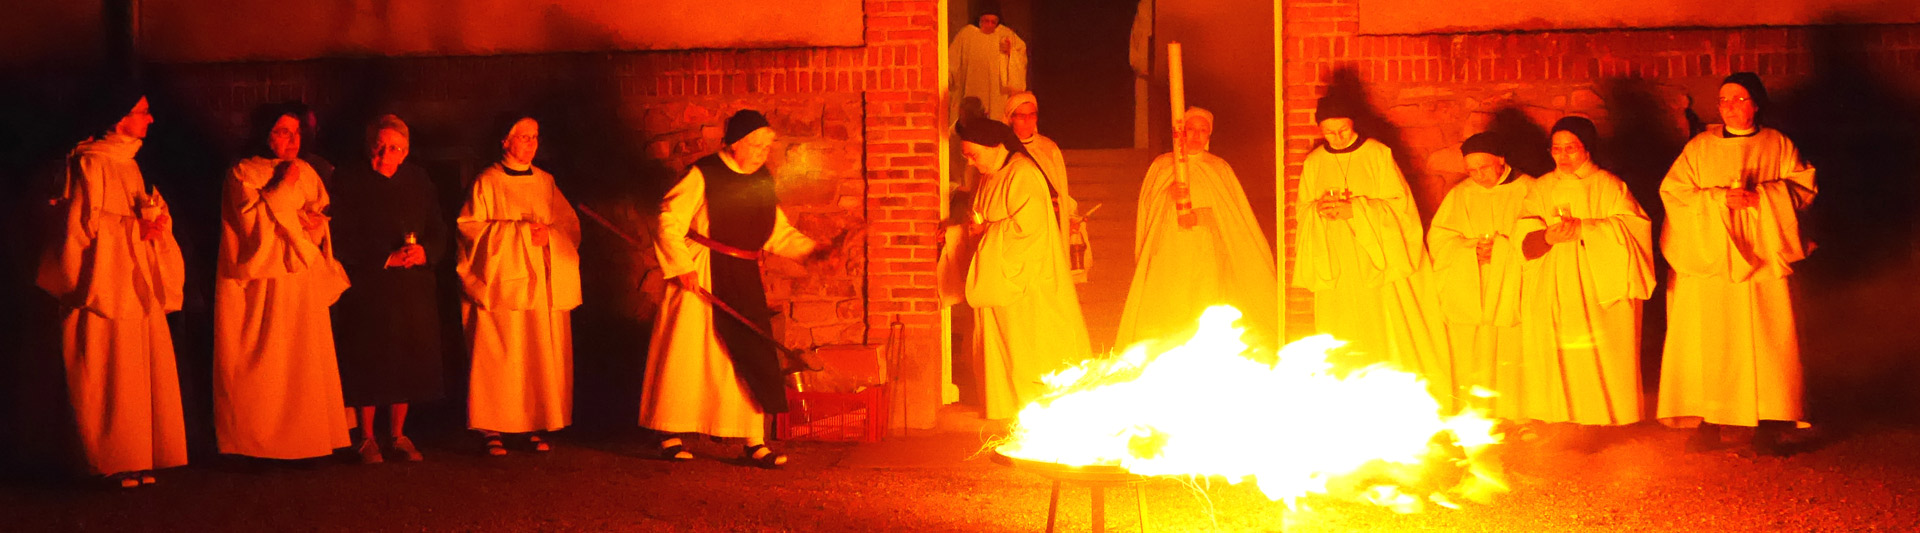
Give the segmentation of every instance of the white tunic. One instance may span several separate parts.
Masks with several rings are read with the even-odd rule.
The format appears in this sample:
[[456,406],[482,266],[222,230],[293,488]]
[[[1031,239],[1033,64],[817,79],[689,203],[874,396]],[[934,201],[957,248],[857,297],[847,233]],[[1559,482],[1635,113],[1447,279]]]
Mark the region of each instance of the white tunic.
[[[304,229],[299,212],[324,210],[330,201],[319,176],[303,161],[253,157],[235,164],[226,181],[223,204],[223,235],[215,294],[214,412],[220,452],[273,459],[297,459],[324,456],[350,443],[331,326],[330,307],[350,284],[342,267],[333,257],[329,226],[324,223],[315,231]],[[272,182],[276,165],[290,164],[290,182]]]
[[[1070,264],[1077,262],[1078,268],[1071,268],[1076,283],[1087,282],[1087,270],[1091,255],[1087,245],[1089,240],[1084,228],[1085,217],[1080,216],[1077,200],[1070,195],[1068,174],[1063,152],[1056,143],[1044,135],[1037,134],[1021,141],[1043,173],[1057,195],[1057,204],[1061,219],[1063,246],[1068,246]],[[1073,257],[1074,253],[1071,244],[1076,232],[1081,233],[1082,248],[1078,258]]]
[[[1451,404],[1453,370],[1446,338],[1427,285],[1428,261],[1420,219],[1410,190],[1388,147],[1368,138],[1360,146],[1341,154],[1317,147],[1305,160],[1295,204],[1301,209],[1297,259],[1291,285],[1315,292],[1315,320],[1318,330],[1350,343],[1351,348],[1424,377],[1443,407]],[[1352,217],[1342,220],[1322,218],[1312,206],[1329,191],[1345,191],[1351,195]]]
[[[1503,182],[1488,188],[1468,179],[1460,182],[1446,195],[1435,215],[1427,240],[1434,265],[1432,280],[1453,356],[1455,397],[1485,407],[1506,397],[1492,398],[1492,402],[1475,400],[1473,387],[1500,392],[1499,369],[1513,370],[1519,368],[1521,353],[1522,254],[1520,245],[1525,233],[1518,229],[1523,202],[1535,185],[1534,177],[1509,173]],[[1490,262],[1480,264],[1477,249],[1482,241],[1492,242]]]
[[1004,167],[981,183],[972,203],[973,219],[985,223],[966,277],[966,297],[976,314],[973,341],[968,344],[971,354],[982,359],[986,419],[1009,419],[1045,391],[1039,376],[1090,356],[1090,342],[1068,266],[1057,219],[1039,168],[1029,159],[1014,154]]
[[[1027,89],[1027,44],[1010,28],[1000,24],[992,34],[983,32],[976,25],[968,25],[955,35],[949,47],[951,91],[950,117],[960,117],[960,104],[968,97],[978,98],[989,119],[1006,121],[1008,111],[1005,107],[1007,96]],[[1011,49],[1002,53],[1002,41]]]
[[1540,179],[1526,203],[1521,224],[1524,232],[1540,231],[1568,216],[1581,220],[1578,240],[1553,245],[1543,256],[1529,262],[1523,296],[1523,357],[1510,389],[1502,386],[1496,414],[1504,418],[1600,425],[1625,425],[1643,419],[1640,355],[1642,301],[1650,296],[1654,281],[1650,220],[1620,179],[1590,164],[1576,173],[1554,172]]
[[[1657,414],[1666,423],[1689,426],[1701,420],[1717,424],[1753,426],[1760,420],[1804,421],[1802,368],[1789,279],[1793,263],[1805,258],[1808,250],[1800,235],[1799,214],[1816,196],[1815,169],[1802,161],[1790,140],[1775,130],[1762,128],[1750,137],[1723,137],[1721,127],[1714,127],[1690,140],[1660,187],[1666,213],[1660,247],[1673,269],[1668,296],[1668,323]],[[1731,187],[1747,187],[1760,196],[1756,207],[1730,210],[1726,197]]]
[[1151,164],[1142,185],[1136,219],[1135,270],[1114,346],[1121,348],[1140,341],[1157,340],[1185,341],[1180,335],[1193,330],[1206,307],[1224,304],[1236,306],[1244,315],[1240,325],[1257,334],[1277,335],[1277,280],[1272,249],[1253,214],[1237,175],[1223,159],[1206,151],[1189,156],[1187,173],[1191,203],[1199,224],[1187,229],[1178,223],[1178,209],[1169,190],[1177,177],[1173,154],[1163,154]]
[[[464,287],[463,322],[472,356],[468,427],[507,433],[558,430],[571,424],[573,367],[570,311],[582,303],[578,248],[581,230],[575,211],[547,172],[532,167],[532,175],[513,176],[496,163],[481,172],[473,185],[470,197],[457,220],[461,250],[456,268]],[[533,240],[532,221],[548,225],[547,246],[537,246]]]
[[[667,433],[699,433],[714,436],[765,439],[764,414],[734,370],[733,361],[714,331],[714,309],[708,301],[675,283],[667,284],[653,332],[640,408],[639,425]],[[698,167],[690,167],[686,176],[668,192],[662,202],[655,250],[665,280],[696,272],[700,289],[711,291],[711,250],[686,238],[689,233],[707,234],[709,223],[706,207],[706,179]],[[782,210],[776,209],[775,227],[763,250],[788,258],[799,258],[812,252],[817,244],[792,226]],[[722,152],[721,161],[736,172],[740,170],[732,158]]]
[[150,203],[148,220],[170,217],[170,210],[157,192],[149,193],[134,156],[143,142],[127,136],[111,135],[81,143],[70,156],[64,203],[66,214],[65,238],[46,258],[39,284],[64,303],[63,349],[67,387],[80,440],[91,474],[105,474],[149,470],[187,464],[186,439],[173,344],[165,314],[181,309],[184,278],[183,258],[169,224],[155,240],[141,239],[141,207]]

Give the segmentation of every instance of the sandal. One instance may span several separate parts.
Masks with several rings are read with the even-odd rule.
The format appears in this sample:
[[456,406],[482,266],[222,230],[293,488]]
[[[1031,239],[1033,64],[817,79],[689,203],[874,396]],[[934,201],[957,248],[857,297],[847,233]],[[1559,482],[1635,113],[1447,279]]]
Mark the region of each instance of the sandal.
[[669,461],[679,462],[690,461],[696,457],[689,452],[683,442],[678,438],[671,438],[661,441],[659,451],[662,459]]
[[545,452],[550,451],[551,448],[549,444],[538,435],[529,434],[528,439],[529,443],[532,445],[532,449],[537,452]]
[[397,452],[402,454],[406,461],[413,462],[423,461],[423,457],[408,437],[404,436],[399,436],[394,438],[391,444],[392,448]]
[[756,466],[767,469],[780,469],[788,462],[788,457],[772,450],[764,444],[757,444],[745,447],[744,454],[748,460]]
[[140,486],[140,481],[138,473],[128,472],[112,475],[107,477],[107,481],[112,484],[117,484],[118,488],[123,489],[132,489]]
[[485,446],[488,455],[493,456],[503,456],[508,454],[499,435],[495,434],[486,436]]
[[357,449],[361,464],[375,464],[382,463],[384,460],[376,440],[371,438],[363,439],[363,444]]
[[142,486],[153,485],[157,483],[157,479],[152,471],[148,471],[140,473],[139,478],[140,483]]

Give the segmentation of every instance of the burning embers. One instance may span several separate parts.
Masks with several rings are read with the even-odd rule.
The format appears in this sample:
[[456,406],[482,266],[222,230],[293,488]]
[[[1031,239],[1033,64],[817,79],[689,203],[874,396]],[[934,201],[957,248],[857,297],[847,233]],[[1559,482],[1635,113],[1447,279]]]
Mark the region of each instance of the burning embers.
[[1087,361],[1044,377],[1052,392],[1021,410],[1011,438],[997,448],[1001,454],[1022,459],[1078,466],[1119,466],[1137,475],[1223,478],[1232,484],[1252,480],[1267,497],[1296,508],[1299,498],[1314,493],[1358,498],[1414,513],[1429,503],[1452,507],[1458,499],[1481,501],[1506,490],[1492,462],[1481,457],[1496,440],[1493,421],[1473,411],[1448,417],[1418,376],[1377,364],[1347,371],[1329,361],[1329,354],[1344,343],[1322,334],[1282,347],[1276,361],[1265,362],[1240,339],[1242,330],[1233,326],[1241,313],[1230,306],[1217,306],[1205,312],[1192,339],[1154,354],[1147,345],[1136,345],[1119,357]]

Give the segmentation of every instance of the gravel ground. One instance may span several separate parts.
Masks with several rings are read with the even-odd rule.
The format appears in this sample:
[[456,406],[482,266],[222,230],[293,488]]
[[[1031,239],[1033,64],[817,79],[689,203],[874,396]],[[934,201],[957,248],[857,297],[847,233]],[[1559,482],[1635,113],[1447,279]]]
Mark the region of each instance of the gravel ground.
[[[554,453],[486,457],[459,435],[419,438],[429,461],[362,466],[331,459],[316,464],[260,466],[223,460],[164,472],[161,485],[130,491],[36,481],[6,481],[0,488],[0,530],[13,531],[880,531],[1036,531],[1044,528],[1049,484],[1044,479],[972,456],[980,441],[975,434],[944,433],[865,445],[795,442],[783,446],[795,459],[785,471],[764,471],[713,458],[738,454],[736,446],[699,442],[700,460],[677,464],[648,459],[648,441],[634,435],[595,439],[558,434]],[[1920,429],[1884,428],[1835,437],[1819,449],[1787,458],[1756,457],[1736,447],[1705,454],[1680,454],[1684,432],[1641,425],[1622,432],[1611,446],[1591,454],[1546,441],[1502,448],[1514,490],[1491,504],[1402,515],[1370,505],[1325,499],[1309,500],[1309,509],[1289,513],[1248,486],[1214,485],[1202,492],[1170,479],[1144,485],[1149,525],[1155,531],[1920,531]],[[1087,490],[1069,487],[1062,495],[1061,530],[1085,531],[1089,521]],[[1108,525],[1115,531],[1138,530],[1131,491],[1112,490]]]

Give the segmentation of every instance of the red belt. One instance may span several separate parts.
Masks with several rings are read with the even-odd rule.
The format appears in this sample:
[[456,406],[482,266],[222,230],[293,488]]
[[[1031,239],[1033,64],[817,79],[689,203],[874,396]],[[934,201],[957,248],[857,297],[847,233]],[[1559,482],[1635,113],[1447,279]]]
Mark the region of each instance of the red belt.
[[688,237],[695,242],[704,246],[714,251],[728,256],[751,261],[758,261],[764,253],[759,250],[746,250],[723,243],[701,234],[689,232]]

